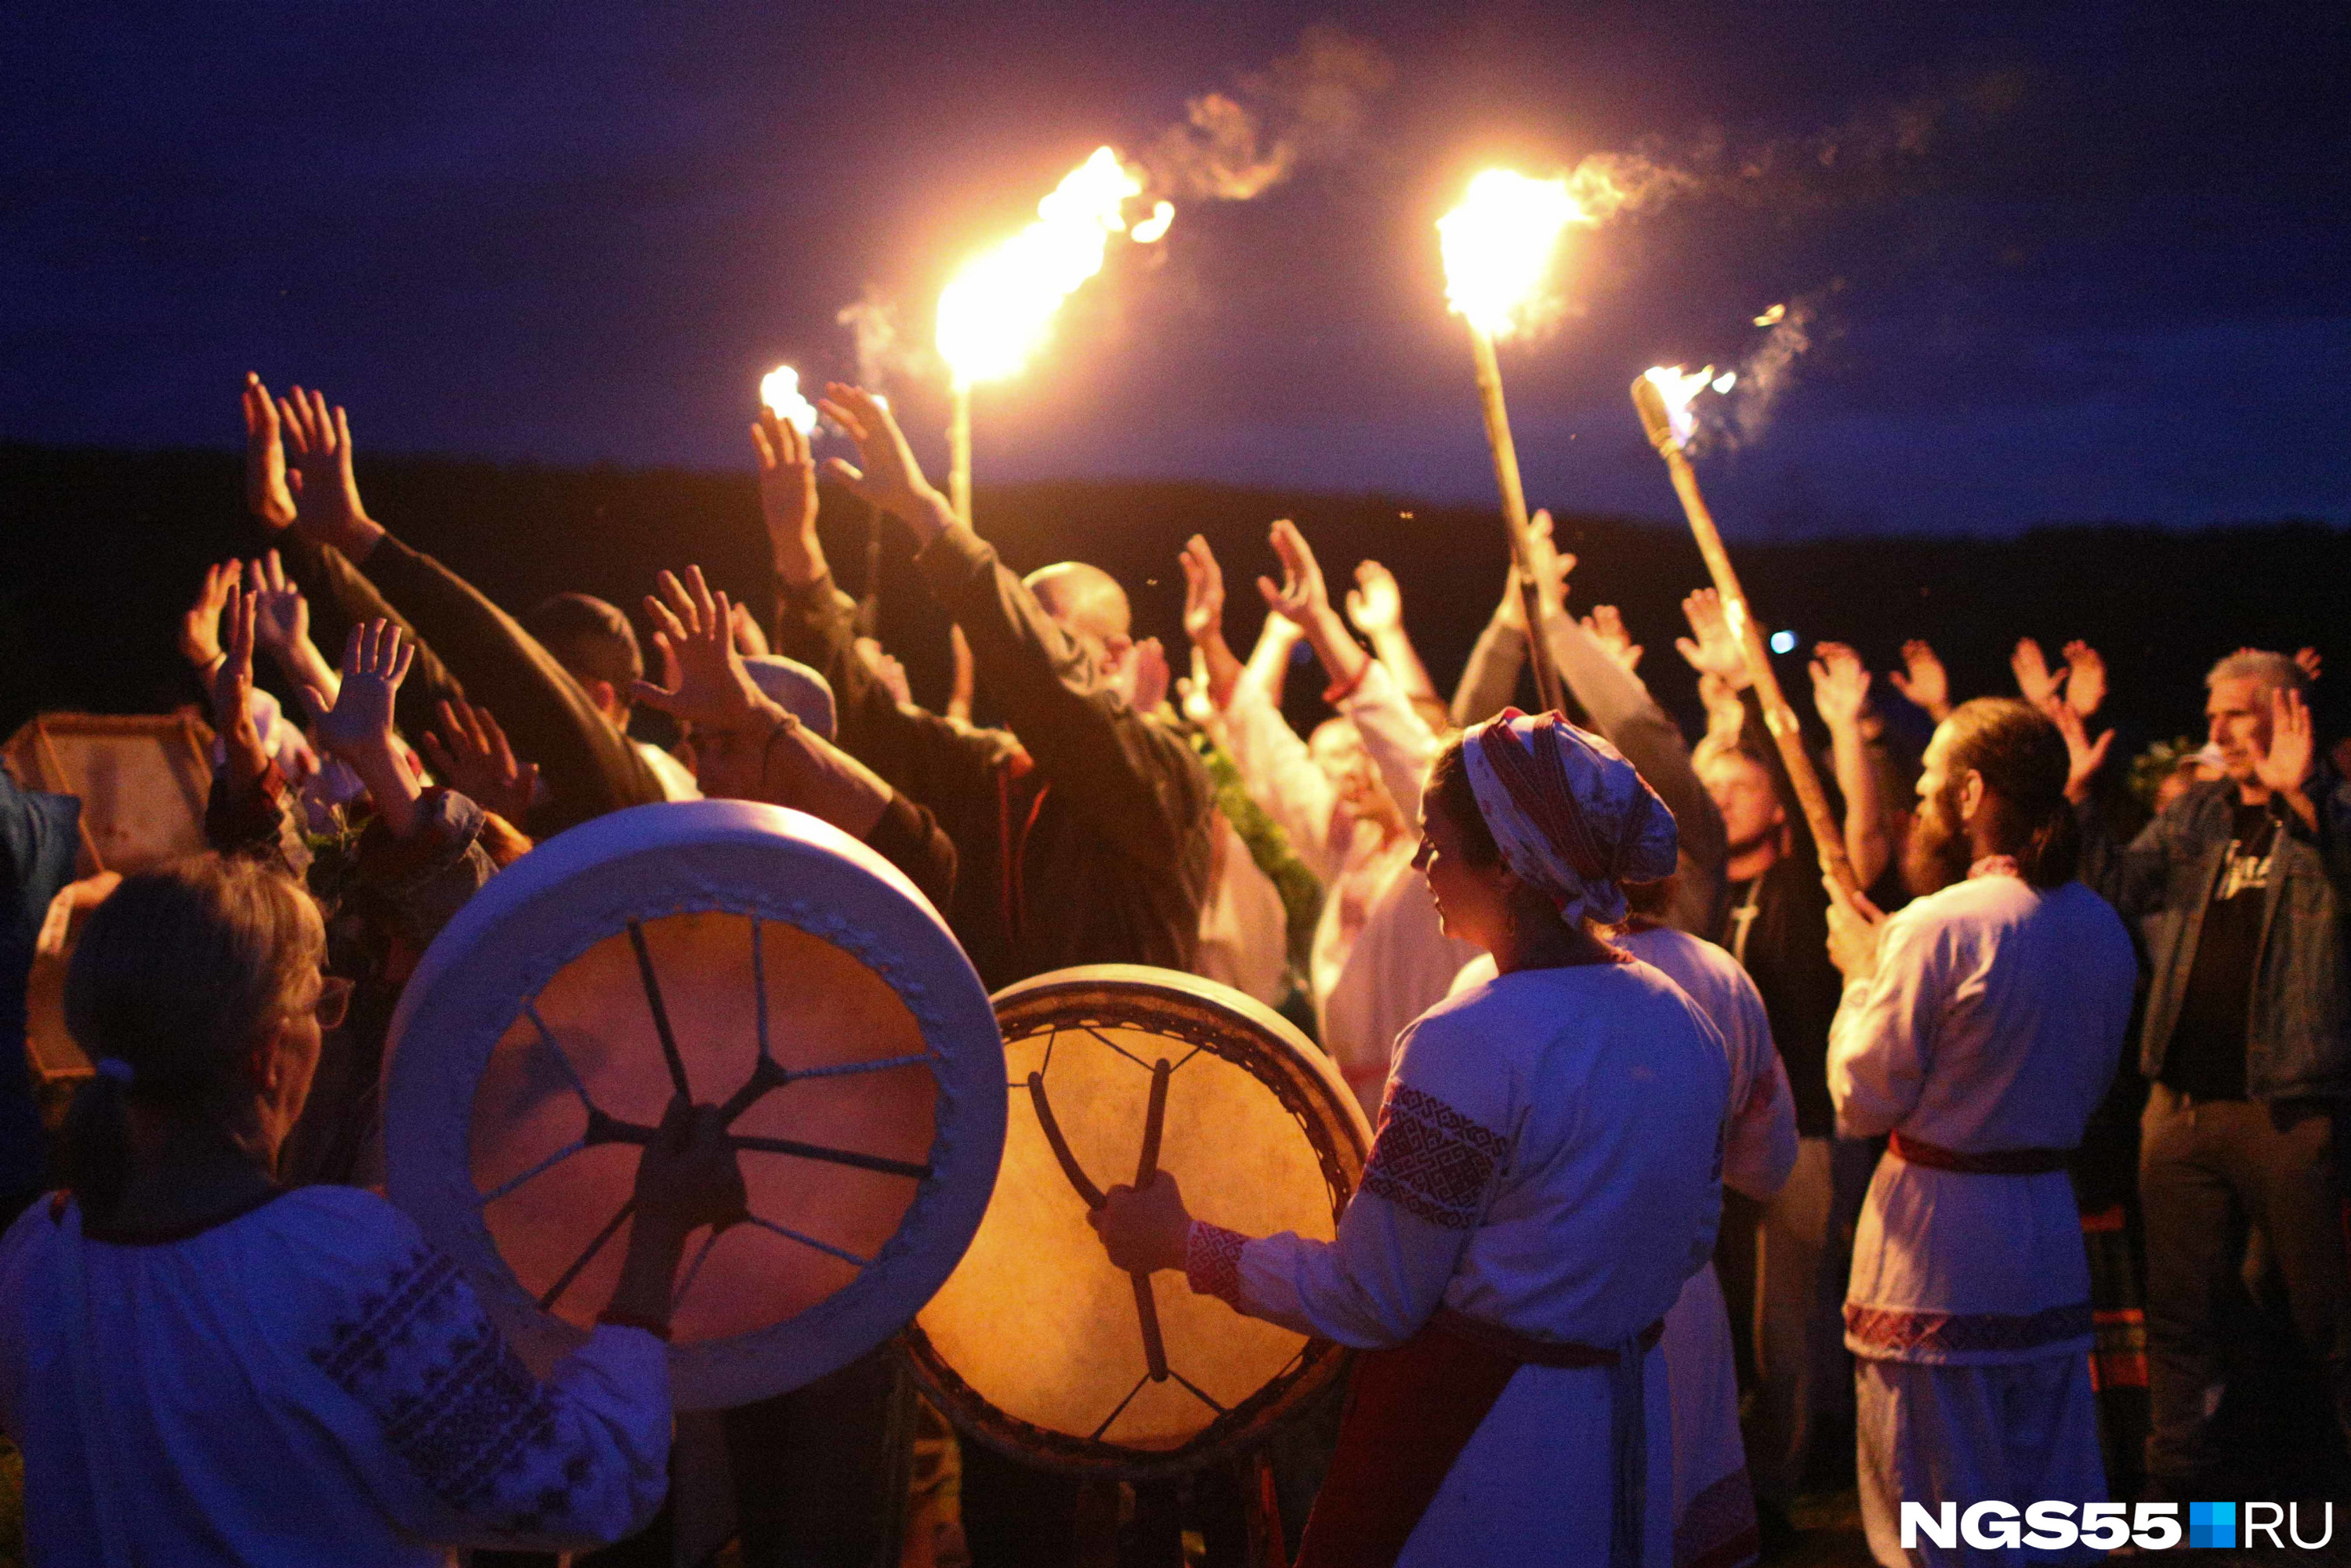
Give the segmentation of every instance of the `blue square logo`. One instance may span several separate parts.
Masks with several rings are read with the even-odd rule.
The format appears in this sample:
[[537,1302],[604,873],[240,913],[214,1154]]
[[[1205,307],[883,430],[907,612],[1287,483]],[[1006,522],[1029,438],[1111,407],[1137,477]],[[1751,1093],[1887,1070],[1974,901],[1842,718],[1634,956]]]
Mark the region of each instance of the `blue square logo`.
[[2237,1540],[2235,1503],[2223,1501],[2193,1501],[2189,1504],[2189,1547],[2235,1549]]

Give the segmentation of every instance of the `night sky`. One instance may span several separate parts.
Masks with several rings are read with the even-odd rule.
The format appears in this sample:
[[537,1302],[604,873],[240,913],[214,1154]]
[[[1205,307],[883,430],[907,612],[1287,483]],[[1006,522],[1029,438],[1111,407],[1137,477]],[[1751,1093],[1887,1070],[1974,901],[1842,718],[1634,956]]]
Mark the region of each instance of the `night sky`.
[[[979,394],[978,477],[1186,477],[1459,500],[1492,497],[1461,325],[1444,311],[1433,222],[1486,162],[1552,174],[1593,153],[1638,153],[1679,177],[1680,193],[1570,240],[1561,270],[1571,309],[1547,339],[1506,349],[1504,366],[1531,498],[1563,508],[1665,517],[1671,498],[1625,399],[1625,383],[1652,361],[1740,363],[1767,340],[1750,319],[1775,302],[1809,306],[1809,336],[1767,414],[1701,468],[1725,524],[1753,538],[1840,530],[2012,531],[2043,520],[2351,518],[2351,11],[2340,5],[1370,5],[1339,11],[1275,3],[933,6],[327,4],[11,7],[0,23],[0,439],[130,446],[228,444],[241,372],[322,386],[350,408],[360,448],[734,469],[760,372],[788,358],[821,375],[857,363],[838,310],[872,290],[927,344],[935,292],[956,262],[1032,216],[1035,201],[1100,142],[1141,159],[1203,92],[1223,91],[1301,150],[1295,173],[1245,204],[1186,200],[1163,246],[1117,248],[1026,374]],[[945,413],[935,377],[897,363],[887,384],[935,463]],[[1305,36],[1352,62],[1353,97],[1297,92],[1301,37]]]

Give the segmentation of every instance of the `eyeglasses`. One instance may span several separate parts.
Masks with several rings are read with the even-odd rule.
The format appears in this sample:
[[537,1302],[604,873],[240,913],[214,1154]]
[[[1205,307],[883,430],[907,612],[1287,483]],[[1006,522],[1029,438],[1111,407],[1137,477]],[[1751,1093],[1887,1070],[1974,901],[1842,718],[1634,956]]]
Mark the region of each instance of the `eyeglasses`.
[[350,978],[322,976],[319,994],[310,1009],[321,1030],[331,1030],[340,1026],[346,1019],[355,985]]

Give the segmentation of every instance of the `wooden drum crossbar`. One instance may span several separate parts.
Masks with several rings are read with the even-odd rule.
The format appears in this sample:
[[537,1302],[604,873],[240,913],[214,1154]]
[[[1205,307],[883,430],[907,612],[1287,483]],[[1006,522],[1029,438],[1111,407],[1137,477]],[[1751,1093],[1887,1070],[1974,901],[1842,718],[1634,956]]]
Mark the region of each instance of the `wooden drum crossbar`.
[[[1025,1180],[1066,1187],[1061,1201],[1098,1208],[1103,1201],[1101,1181],[1087,1171],[1064,1124],[1071,1106],[1057,1106],[1055,1061],[1073,1051],[1107,1050],[1148,1079],[1135,1182],[1146,1186],[1172,1154],[1189,1184],[1209,1176],[1218,1152],[1161,1147],[1171,1090],[1183,1087],[1186,1067],[1206,1057],[1239,1069],[1279,1105],[1258,1113],[1259,1125],[1291,1123],[1319,1179],[1319,1205],[1334,1228],[1360,1176],[1368,1140],[1351,1096],[1310,1045],[1248,1000],[1186,975],[1105,966],[1042,978],[998,996],[998,1010],[1010,1055],[1043,1043],[1042,1061],[1025,1075],[1014,1068],[1014,1103],[1029,1105],[1050,1164],[1032,1165]],[[1331,1385],[1345,1362],[1344,1349],[1322,1339],[1304,1339],[1287,1360],[1241,1398],[1220,1397],[1186,1375],[1183,1353],[1164,1342],[1149,1275],[1132,1276],[1136,1327],[1126,1328],[1106,1314],[1082,1329],[1124,1362],[1140,1334],[1144,1364],[1134,1383],[1100,1384],[1102,1416],[1049,1426],[1004,1408],[953,1363],[924,1324],[940,1301],[906,1330],[902,1342],[928,1392],[965,1432],[1012,1458],[1061,1471],[1134,1479],[1188,1472],[1263,1441],[1281,1422]],[[1205,1418],[1182,1442],[1149,1448],[1118,1440],[1108,1435],[1146,1387],[1168,1383],[1186,1391]],[[967,1300],[952,1310],[984,1313],[993,1333],[1019,1336],[1025,1303],[1019,1300]],[[1098,1172],[1104,1131],[1097,1125],[1092,1141]],[[1033,1186],[1019,1196],[1034,1202],[1051,1197]],[[1107,1267],[1097,1251],[1085,1267]],[[1047,1276],[1035,1288],[1050,1291],[1055,1281]]]

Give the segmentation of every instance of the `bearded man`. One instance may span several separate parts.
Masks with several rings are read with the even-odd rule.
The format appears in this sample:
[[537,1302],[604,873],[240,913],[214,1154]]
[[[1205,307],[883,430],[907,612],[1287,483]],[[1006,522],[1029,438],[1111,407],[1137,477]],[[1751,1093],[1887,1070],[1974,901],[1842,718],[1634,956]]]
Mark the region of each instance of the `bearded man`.
[[1928,745],[1904,865],[1917,899],[1889,918],[1832,885],[1830,953],[1847,982],[1831,1032],[1827,1071],[1841,1134],[1891,1137],[1863,1207],[1844,1311],[1846,1344],[1855,1356],[1862,1514],[1874,1557],[1890,1568],[1960,1562],[1968,1549],[1900,1542],[1899,1503],[2004,1500],[2019,1511],[2044,1498],[2086,1504],[2107,1497],[2087,1354],[2094,1340],[2088,1264],[2065,1161],[2113,1079],[2132,1007],[2137,961],[2119,915],[2074,877],[2081,841],[2066,792],[2069,749],[2055,724],[2027,703],[1980,698],[1955,709]]

